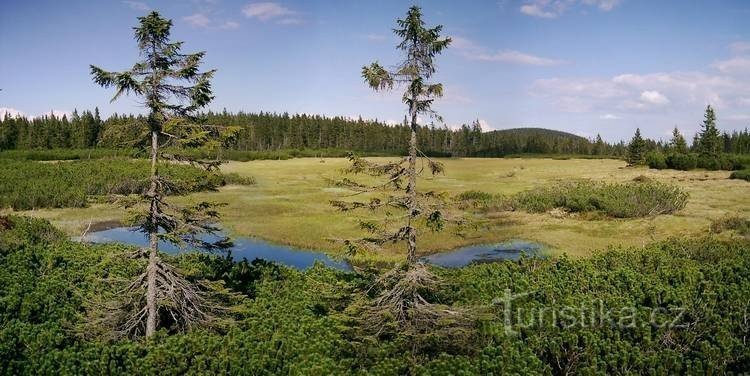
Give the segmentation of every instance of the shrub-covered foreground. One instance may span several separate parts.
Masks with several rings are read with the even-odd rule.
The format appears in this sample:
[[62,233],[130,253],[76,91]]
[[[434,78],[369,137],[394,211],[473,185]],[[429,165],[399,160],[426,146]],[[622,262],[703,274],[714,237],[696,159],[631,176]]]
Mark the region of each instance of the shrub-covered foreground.
[[[82,207],[87,205],[87,197],[94,195],[141,193],[148,189],[150,166],[147,160],[110,159],[108,160],[86,160],[66,162],[40,162],[3,160],[0,164],[0,208],[10,207],[20,210],[49,207]],[[253,184],[252,179],[244,179],[238,176],[224,176],[187,165],[165,164],[160,167],[164,175],[168,177],[171,183],[167,191],[171,194],[177,194],[214,189],[226,183]]]
[[641,249],[616,249],[585,259],[526,259],[447,270],[436,269],[446,282],[434,298],[456,308],[473,311],[476,325],[465,341],[445,334],[438,323],[417,342],[391,330],[377,337],[366,335],[356,318],[356,301],[369,299],[366,292],[374,277],[333,271],[319,265],[303,272],[263,263],[233,263],[223,257],[188,254],[173,259],[190,277],[221,281],[243,295],[240,302],[231,312],[234,321],[217,332],[197,330],[182,335],[163,330],[153,340],[109,342],[95,338],[81,329],[96,297],[116,293],[110,283],[138,272],[125,247],[80,245],[66,241],[44,221],[16,217],[2,219],[0,239],[0,373],[5,374],[315,374],[476,374],[531,373],[554,374],[576,373],[597,374],[706,374],[739,373],[750,370],[748,310],[750,299],[750,244],[741,241],[724,242],[709,238],[660,242]]

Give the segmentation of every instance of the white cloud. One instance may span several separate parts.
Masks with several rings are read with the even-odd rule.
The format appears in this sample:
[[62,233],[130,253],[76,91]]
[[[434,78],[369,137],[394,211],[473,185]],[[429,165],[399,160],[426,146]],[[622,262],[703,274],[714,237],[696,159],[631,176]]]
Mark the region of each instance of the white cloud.
[[667,72],[644,74],[623,74],[610,77],[580,78],[576,77],[562,78],[538,79],[530,86],[530,94],[546,100],[563,112],[580,113],[614,113],[622,114],[650,112],[670,112],[674,114],[684,113],[711,104],[720,111],[729,113],[743,112],[750,103],[750,75],[738,73],[736,69],[717,69],[723,66],[717,66],[714,71]]
[[738,41],[730,44],[730,50],[735,53],[737,54],[741,54],[745,53],[750,52],[750,42],[744,41]]
[[246,5],[242,10],[244,15],[249,18],[255,18],[261,21],[268,21],[277,18],[287,17],[289,20],[294,19],[288,17],[296,15],[296,12],[277,3],[273,2],[260,2],[256,3],[251,3]]
[[231,30],[238,29],[240,26],[240,24],[234,21],[228,20],[230,21],[226,21],[218,27],[221,29],[226,30]]
[[541,5],[537,4],[526,4],[522,5],[520,9],[521,13],[531,16],[543,18],[555,18],[559,16],[561,12],[559,13],[555,11],[545,11]]
[[387,40],[387,38],[385,35],[379,34],[372,33],[364,35],[364,38],[370,41],[379,42],[381,42]]
[[657,105],[664,105],[670,103],[670,100],[665,96],[657,91],[643,91],[640,96],[640,100],[646,103]]
[[210,23],[210,19],[205,15],[201,13],[195,13],[195,14],[188,16],[183,17],[183,20],[190,24],[191,26],[196,27],[204,28],[208,27]]
[[216,30],[232,30],[240,28],[240,23],[230,20],[218,21],[205,13],[200,12],[181,18],[186,22],[193,27],[205,29]]
[[622,119],[618,116],[613,114],[608,113],[601,116],[600,115],[600,119],[605,120],[617,120]]
[[551,19],[559,17],[572,8],[591,7],[595,7],[604,12],[611,11],[621,3],[621,0],[527,0],[519,9],[522,14],[534,17]]
[[750,74],[750,57],[736,57],[731,59],[716,62],[713,66],[723,73],[730,74]]
[[482,119],[479,119],[478,122],[483,132],[486,132],[494,130],[495,129],[491,126],[489,124],[486,120]]
[[24,117],[25,115],[24,113],[20,111],[13,108],[1,107],[0,108],[0,118],[5,118],[6,114],[13,118]]
[[123,1],[123,3],[133,10],[145,12],[150,10],[151,9],[146,3],[138,1],[132,1],[127,0]]
[[466,38],[460,37],[451,37],[452,41],[452,46],[462,54],[466,58],[470,60],[507,63],[523,65],[542,66],[552,66],[567,63],[562,60],[547,58],[534,55],[514,50],[506,50],[493,53],[487,51],[487,49],[472,41]]
[[506,50],[491,54],[480,54],[473,56],[473,59],[482,61],[503,62],[525,65],[542,66],[552,66],[566,63],[564,61],[536,56],[513,50]]

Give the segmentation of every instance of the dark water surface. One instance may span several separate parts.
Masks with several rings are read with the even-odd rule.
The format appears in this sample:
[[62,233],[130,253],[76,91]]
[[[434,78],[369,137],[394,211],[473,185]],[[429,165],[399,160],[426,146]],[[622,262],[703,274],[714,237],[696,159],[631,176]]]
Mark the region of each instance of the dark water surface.
[[528,241],[518,240],[513,240],[506,242],[493,244],[479,245],[475,245],[459,248],[451,251],[433,254],[422,258],[422,260],[432,264],[450,268],[461,267],[466,266],[472,263],[484,263],[495,262],[505,260],[518,260],[522,255],[531,256],[539,256],[543,257],[542,251],[544,247],[540,244]]
[[[246,259],[251,261],[257,258],[268,261],[275,262],[302,270],[313,266],[316,261],[321,261],[324,265],[334,268],[347,271],[353,270],[351,266],[347,261],[333,258],[321,251],[307,250],[281,245],[274,244],[261,240],[245,237],[236,237],[232,239],[234,245],[230,248],[232,256],[236,260]],[[465,266],[473,262],[495,262],[503,260],[517,260],[524,254],[528,256],[541,255],[542,246],[536,243],[518,240],[495,244],[471,246],[461,248],[451,251],[434,254],[422,258],[423,261],[440,266],[452,268]],[[118,243],[146,247],[148,242],[145,236],[129,227],[116,227],[114,228],[89,233],[84,240],[94,243]],[[179,248],[167,242],[160,242],[160,250],[166,253],[173,254],[180,252]],[[206,236],[203,240],[212,241],[220,239],[223,234],[216,236]]]
[[[278,245],[252,238],[243,237],[231,238],[234,246],[230,248],[232,256],[236,260],[246,259],[251,261],[257,258],[275,262],[302,270],[313,266],[316,261],[320,261],[327,266],[343,270],[351,270],[351,266],[346,261],[334,259],[322,252],[309,250],[304,250],[282,245]],[[86,241],[97,243],[117,243],[147,247],[148,241],[144,234],[133,230],[135,228],[123,227],[119,227],[90,233],[86,237]],[[175,254],[181,250],[172,244],[161,241],[158,248],[165,253]],[[203,240],[210,241],[219,240],[223,234],[219,236],[205,236]]]

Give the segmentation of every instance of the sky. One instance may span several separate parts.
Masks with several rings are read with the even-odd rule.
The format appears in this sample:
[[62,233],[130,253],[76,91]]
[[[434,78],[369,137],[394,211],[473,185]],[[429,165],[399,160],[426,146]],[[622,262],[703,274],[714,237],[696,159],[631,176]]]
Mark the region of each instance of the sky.
[[98,107],[102,114],[144,112],[136,98],[129,97],[110,103],[112,91],[98,86],[90,79],[90,63],[108,70],[125,70],[139,58],[132,31],[139,17],[154,9],[173,21],[172,38],[184,41],[184,52],[206,51],[204,67],[218,69],[213,84],[215,97],[210,110],[305,113],[369,118],[390,122],[400,121],[406,112],[399,90],[389,93],[374,93],[361,79],[361,66],[377,61],[386,66],[396,64],[400,59],[392,29],[413,3],[422,6],[427,26],[441,24],[453,43],[438,59],[434,81],[443,83],[446,95],[433,106],[450,128],[479,119],[484,130],[530,127],[557,129],[592,138],[599,134],[607,141],[629,139],[637,126],[648,138],[667,139],[675,125],[689,138],[698,130],[707,104],[714,106],[720,130],[740,130],[750,125],[750,1],[628,0],[360,1],[135,0],[67,1],[2,0],[0,10],[0,111],[35,116],[52,112],[59,114]]

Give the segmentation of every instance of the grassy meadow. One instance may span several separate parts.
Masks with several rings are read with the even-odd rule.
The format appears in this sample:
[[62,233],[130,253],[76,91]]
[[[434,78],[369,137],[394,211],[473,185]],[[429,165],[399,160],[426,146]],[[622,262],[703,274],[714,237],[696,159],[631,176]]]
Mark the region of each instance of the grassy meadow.
[[[425,254],[454,248],[458,246],[515,239],[527,239],[546,244],[554,255],[565,253],[574,257],[588,256],[592,251],[617,245],[640,246],[652,241],[707,232],[712,222],[726,215],[750,216],[750,184],[742,180],[730,180],[727,171],[694,171],[652,170],[642,167],[625,167],[624,161],[605,159],[470,159],[443,159],[446,169],[445,175],[425,176],[418,182],[420,190],[445,192],[452,196],[471,190],[506,195],[577,179],[622,183],[645,177],[655,181],[675,184],[690,194],[687,206],[675,214],[633,219],[592,218],[574,214],[562,216],[545,213],[533,214],[520,211],[491,211],[473,214],[481,227],[461,238],[450,231],[425,234],[419,238],[418,248]],[[329,200],[346,199],[351,192],[331,185],[330,180],[342,178],[341,169],[348,165],[345,158],[301,158],[286,160],[263,160],[223,164],[222,172],[255,177],[256,185],[228,185],[215,192],[201,192],[175,198],[182,202],[205,200],[228,203],[222,210],[222,224],[234,235],[256,237],[275,242],[304,248],[325,250],[333,254],[343,254],[343,245],[332,240],[362,236],[357,220],[369,217],[368,212],[341,213],[329,205]],[[86,208],[43,209],[21,213],[48,219],[71,235],[79,235],[90,223],[123,220],[125,212],[110,204],[94,204]],[[386,246],[383,252],[359,254],[358,258],[382,260],[393,260],[404,255],[400,247]],[[382,162],[388,158],[373,158]]]

